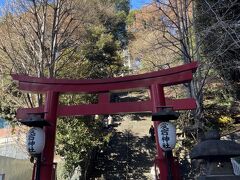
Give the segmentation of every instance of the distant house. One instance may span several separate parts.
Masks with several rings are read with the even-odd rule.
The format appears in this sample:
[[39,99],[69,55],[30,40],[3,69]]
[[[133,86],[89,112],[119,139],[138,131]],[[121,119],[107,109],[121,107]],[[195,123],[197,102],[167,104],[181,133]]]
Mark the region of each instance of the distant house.
[[[5,143],[5,138],[7,137],[9,132],[8,133],[8,128],[7,128],[9,124],[7,121],[1,118],[0,119],[0,150],[3,143],[4,141]],[[1,155],[1,150],[0,153]]]
[[[13,134],[13,129],[9,123],[5,120],[1,118],[0,119],[0,174],[4,174],[6,179],[17,180],[22,179],[27,180],[31,180],[32,166],[34,166],[30,163],[29,158],[24,145],[25,138],[25,134],[23,130],[24,129],[23,127],[15,128],[15,130]],[[1,175],[0,178],[1,180]]]
[[0,119],[0,129],[2,129],[8,126],[9,123],[5,120],[1,118]]
[[5,120],[1,118],[0,119],[0,156],[8,157],[16,159],[27,159],[29,158],[25,147],[25,134],[21,127],[13,129],[9,123]]

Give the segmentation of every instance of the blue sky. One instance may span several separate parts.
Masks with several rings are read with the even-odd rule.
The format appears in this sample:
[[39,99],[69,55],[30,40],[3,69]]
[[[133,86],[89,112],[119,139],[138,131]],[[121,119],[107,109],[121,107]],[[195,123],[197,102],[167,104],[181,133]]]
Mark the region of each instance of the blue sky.
[[[134,9],[138,9],[143,6],[143,5],[148,3],[152,1],[150,0],[131,0],[131,8]],[[0,0],[0,5],[5,4],[3,3],[7,0]]]
[[144,4],[147,4],[151,2],[151,0],[131,0],[131,8],[133,9],[137,9],[141,8]]
[[0,0],[0,5],[4,4],[5,0]]

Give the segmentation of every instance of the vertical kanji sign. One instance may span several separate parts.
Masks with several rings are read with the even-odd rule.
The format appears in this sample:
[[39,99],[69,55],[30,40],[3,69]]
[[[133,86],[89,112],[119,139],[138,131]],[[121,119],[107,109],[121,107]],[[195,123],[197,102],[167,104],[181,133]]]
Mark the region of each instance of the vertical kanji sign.
[[[12,75],[13,79],[19,83],[19,89],[24,91],[41,93],[46,94],[45,106],[33,108],[18,109],[16,118],[23,119],[30,113],[45,113],[45,119],[52,125],[45,127],[46,144],[42,155],[41,168],[41,180],[52,180],[54,169],[53,171],[54,162],[53,164],[56,130],[57,116],[77,116],[103,114],[133,113],[142,112],[150,112],[155,113],[161,110],[161,107],[170,106],[175,110],[191,110],[196,108],[196,103],[193,98],[179,99],[166,99],[164,95],[164,87],[185,83],[189,83],[193,78],[193,74],[197,68],[197,62],[193,62],[188,64],[145,74],[130,76],[113,78],[90,80],[74,80],[39,78],[32,77],[21,75]],[[110,95],[112,91],[119,91],[139,89],[140,88],[149,89],[151,96],[149,100],[138,102],[110,102]],[[73,105],[68,106],[64,105],[60,105],[58,101],[59,95],[65,93],[93,93],[98,94],[98,104]],[[157,155],[156,159],[157,165],[160,171],[160,176],[161,180],[167,180],[167,161],[163,154],[163,152],[159,145],[157,128],[161,121],[159,118],[159,121],[155,121],[154,125],[156,137]],[[173,157],[172,162],[173,175],[174,179],[180,179],[177,161]]]

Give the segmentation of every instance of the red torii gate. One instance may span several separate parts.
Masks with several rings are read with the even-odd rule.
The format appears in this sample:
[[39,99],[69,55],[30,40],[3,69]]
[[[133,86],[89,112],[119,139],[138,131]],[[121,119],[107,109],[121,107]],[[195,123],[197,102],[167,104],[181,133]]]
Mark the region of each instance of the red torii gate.
[[[164,92],[164,87],[184,83],[189,83],[193,77],[193,73],[197,70],[197,65],[196,61],[191,63],[176,67],[139,75],[129,76],[124,77],[89,80],[84,79],[78,80],[54,79],[32,77],[21,75],[12,75],[13,79],[19,82],[19,89],[24,91],[42,93],[46,93],[45,106],[34,108],[28,108],[18,109],[17,114],[17,119],[23,119],[27,117],[27,114],[34,113],[45,113],[44,119],[48,121],[51,125],[45,127],[46,144],[42,156],[40,178],[42,180],[52,180],[53,174],[53,164],[57,116],[73,116],[103,114],[131,113],[136,112],[159,112],[163,106],[171,106],[175,110],[191,110],[196,108],[196,104],[195,99],[191,98],[181,99],[165,99]],[[110,92],[139,89],[140,88],[150,89],[151,97],[148,101],[134,102],[110,102]],[[59,104],[59,93],[91,93],[98,94],[98,104],[71,105],[69,106]],[[157,127],[161,120],[155,121],[154,125],[156,137],[157,154],[156,161],[158,167],[160,171],[160,180],[167,180],[168,164],[162,150],[159,145],[158,140]],[[177,161],[171,158],[172,164],[173,177],[177,180],[180,179],[180,174]]]

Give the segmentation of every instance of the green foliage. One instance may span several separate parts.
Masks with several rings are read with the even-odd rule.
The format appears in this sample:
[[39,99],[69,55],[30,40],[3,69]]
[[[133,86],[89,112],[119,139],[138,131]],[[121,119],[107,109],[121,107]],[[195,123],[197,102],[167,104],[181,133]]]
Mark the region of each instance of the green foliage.
[[57,143],[56,150],[60,156],[64,157],[65,161],[65,170],[66,170],[65,174],[66,178],[71,176],[75,168],[80,166],[83,173],[88,168],[91,157],[92,152],[94,149],[102,147],[108,138],[109,136],[107,132],[102,130],[102,124],[100,120],[97,120],[92,117],[82,117],[74,118],[62,118],[58,120]]
[[[54,27],[52,20],[54,13],[55,7],[49,6],[45,16],[49,17],[46,21],[46,36],[38,39],[44,39],[42,45],[38,40],[32,38],[43,33],[36,32],[34,28],[38,26],[37,20],[31,17],[26,20],[25,24],[21,22],[20,29],[16,30],[16,45],[20,44],[24,46],[24,53],[18,46],[11,51],[10,54],[16,61],[15,71],[20,72],[22,65],[26,70],[25,74],[30,74],[34,76],[47,76],[47,72],[51,70],[49,77],[78,79],[81,78],[100,78],[117,76],[124,70],[122,59],[122,49],[126,47],[127,43],[126,18],[129,11],[129,0],[94,0],[92,1],[61,1],[61,7],[59,11],[63,13],[57,17],[59,26]],[[109,141],[112,134],[102,130],[102,126],[101,119],[95,119],[92,117],[70,117],[59,119],[57,137],[57,153],[65,159],[65,175],[69,177],[76,167],[80,166],[83,171],[87,171],[92,154],[94,150],[100,148]],[[93,94],[86,95],[72,94],[66,94],[60,96],[60,103],[65,104],[96,103],[98,98]],[[3,113],[11,119],[18,105],[14,102],[15,98],[5,98],[4,91],[0,105],[0,112]],[[25,101],[21,101],[21,107],[26,106],[26,101],[30,100],[31,102],[39,100],[38,96],[26,96]],[[45,19],[40,4],[37,8],[36,17],[40,20]],[[39,52],[44,52],[41,61],[37,58],[42,55],[32,52],[31,48],[38,49],[40,43],[42,48]],[[11,93],[16,99],[21,96],[13,89],[8,89],[7,93]],[[24,20],[19,13],[19,18],[16,14],[16,21],[12,22],[17,24],[19,20]],[[54,40],[50,37],[55,31],[59,32]],[[80,11],[82,7],[87,7],[83,10],[87,15]],[[40,65],[40,75],[36,70]],[[16,54],[19,56],[22,61],[18,61]],[[28,62],[23,57],[30,57]],[[55,54],[49,50],[57,50]],[[5,42],[10,42],[8,36]],[[29,10],[27,5],[24,12]],[[31,57],[36,54],[35,60]],[[23,30],[31,30],[34,29],[34,32]],[[56,43],[55,47],[50,46]],[[51,57],[52,59],[51,64],[49,58]],[[25,5],[23,0],[21,5]],[[46,3],[51,3],[51,1],[46,1]],[[31,23],[27,22],[31,18]],[[29,49],[24,45],[29,45]],[[52,55],[56,55],[55,59]]]
[[[108,24],[106,22],[105,24],[93,25],[89,26],[86,30],[85,34],[84,41],[80,50],[75,54],[73,58],[72,63],[64,65],[63,69],[58,75],[59,77],[78,78],[95,78],[112,77],[116,76],[120,74],[125,70],[123,66],[122,55],[122,51],[121,42],[116,38],[114,34],[115,34],[119,31],[113,28],[117,26],[115,24],[111,24],[112,29],[108,29]],[[121,21],[126,19],[123,18]],[[76,70],[76,66],[78,67]],[[74,69],[74,71],[71,70]]]
[[114,0],[115,2],[117,11],[122,11],[127,15],[129,13],[130,9],[130,0]]
[[10,105],[2,104],[1,102],[0,107],[0,117],[6,120],[12,121],[15,117],[16,111],[16,109],[12,107],[8,106]]
[[205,129],[219,129],[224,132],[234,129],[234,123],[236,118],[235,115],[236,112],[232,109],[234,109],[233,99],[229,96],[229,93],[226,93],[225,89],[222,88],[222,84],[220,83],[212,83],[212,84],[208,86],[211,86],[204,89],[204,109],[203,114],[205,122]]
[[[123,68],[122,55],[123,41],[120,41],[121,37],[127,38],[125,35],[126,31],[125,26],[126,15],[128,11],[124,5],[123,1],[116,1],[120,4],[115,14],[108,14],[104,11],[97,11],[99,20],[99,24],[89,25],[86,27],[83,42],[81,47],[73,56],[71,63],[63,65],[63,70],[58,73],[58,77],[79,78],[98,78],[113,77],[119,75],[125,69]],[[85,174],[88,170],[92,157],[97,149],[101,149],[106,144],[107,144],[111,137],[111,133],[103,130],[102,118],[96,119],[92,117],[70,117],[68,118],[62,118],[58,121],[57,144],[57,151],[60,156],[64,157],[65,163],[65,177],[71,177],[72,174],[76,167],[81,167],[82,174]],[[60,97],[61,104],[74,105],[84,103],[97,103],[97,96],[93,94],[65,94]]]
[[19,105],[18,102],[22,94],[18,91],[15,83],[11,82],[9,82],[8,77],[7,79],[5,75],[3,80],[2,78],[2,82],[1,84],[2,86],[0,92],[0,117],[6,120],[11,121],[15,119],[15,117],[16,111]]
[[113,0],[114,5],[115,3],[115,8],[116,10],[115,15],[110,17],[106,14],[104,14],[104,17],[100,18],[100,19],[102,23],[106,28],[107,30],[113,34],[115,40],[118,40],[120,43],[121,48],[126,48],[126,47],[128,43],[128,37],[127,33],[126,24],[127,17],[129,13],[130,7],[130,1],[128,0]]
[[[121,74],[124,69],[123,65],[122,56],[122,49],[119,41],[115,39],[113,33],[108,31],[103,25],[94,25],[96,26],[91,26],[86,29],[85,41],[80,50],[73,58],[75,62],[70,64],[63,67],[63,71],[59,72],[59,77],[78,78],[93,78],[113,77]],[[72,69],[75,69],[73,72]],[[76,65],[78,68],[76,69]]]
[[65,105],[78,105],[83,103],[87,104],[92,103],[97,103],[98,99],[97,100],[97,95],[93,94],[61,94],[59,100],[60,104]]
[[238,102],[240,95],[239,90],[240,72],[238,67],[239,61],[239,55],[240,50],[238,41],[240,29],[238,25],[239,18],[238,14],[239,10],[239,2],[235,1],[229,1],[225,0],[221,1],[215,0],[197,0],[195,4],[196,6],[195,22],[196,32],[198,36],[198,40],[201,44],[200,49],[203,65],[209,67],[206,87],[203,89],[204,99],[203,119],[205,123],[205,129],[219,129],[223,132],[228,132],[236,128],[235,120],[237,122],[237,115],[240,111]]
[[131,10],[128,15],[127,18],[126,23],[127,21],[127,25],[132,25],[135,21],[135,16],[137,12],[138,14],[139,10]]
[[93,26],[95,27],[91,27],[87,30],[86,39],[86,43],[84,44],[80,53],[84,57],[83,64],[82,68],[79,69],[81,76],[82,77],[95,78],[112,77],[117,74],[121,73],[122,65],[121,53],[121,49],[118,41],[114,40],[113,36],[111,33],[107,33],[105,28],[102,26]]
[[[102,147],[108,141],[110,136],[107,132],[102,130],[102,122],[98,118],[97,120],[92,117],[84,117],[74,118],[68,118],[60,119],[58,124],[57,151],[65,160],[65,175],[70,177],[76,167],[80,166],[83,174],[88,170],[92,154],[95,150]],[[73,71],[73,68],[65,67],[66,68],[61,75],[64,76],[66,72],[68,77],[79,78],[96,78],[111,77],[120,73],[122,69],[122,60],[120,54],[121,49],[118,41],[114,40],[112,33],[107,31],[105,27],[101,25],[94,26],[90,26],[86,31],[85,41],[80,52],[74,58],[81,58],[81,65]],[[60,100],[61,104],[70,105],[85,103],[97,103],[97,96],[93,94],[65,94],[60,96]]]
[[218,119],[218,123],[222,124],[226,124],[233,123],[234,120],[232,120],[234,119],[228,116],[220,116]]
[[[122,73],[123,68],[122,55],[123,48],[127,43],[126,22],[125,22],[129,9],[129,0],[114,0],[70,1],[60,0],[60,5],[56,2],[46,1],[37,5],[34,10],[33,2],[24,1],[20,2],[16,1],[16,9],[12,10],[20,13],[8,18],[1,25],[1,33],[7,35],[1,37],[1,54],[2,60],[1,73],[6,64],[9,65],[7,75],[12,68],[15,73],[20,73],[40,77],[69,78],[74,79],[85,78],[100,78],[117,76]],[[70,117],[68,118],[59,119],[57,137],[57,151],[65,160],[65,166],[66,174],[70,175],[74,171],[75,167],[80,166],[85,172],[87,170],[90,157],[94,149],[101,148],[103,144],[109,140],[112,134],[102,130],[101,118],[97,120],[92,117]],[[30,96],[29,94],[20,100],[21,96],[12,82],[8,80],[6,88],[2,84],[1,94],[0,109],[1,117],[8,119],[14,119],[15,111],[18,107],[41,105],[39,95]],[[60,96],[60,103],[64,104],[97,103],[97,97],[93,94],[66,94]],[[21,8],[25,8],[24,13],[20,12]],[[31,12],[36,12],[35,16],[31,16]],[[5,94],[12,94],[8,96]]]

